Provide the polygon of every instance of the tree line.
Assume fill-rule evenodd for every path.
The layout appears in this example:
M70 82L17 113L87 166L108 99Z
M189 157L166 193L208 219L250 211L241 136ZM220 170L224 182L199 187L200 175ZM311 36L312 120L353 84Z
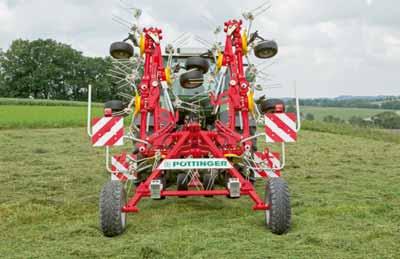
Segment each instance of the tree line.
M395 112L389 111L384 111L386 112L379 113L369 118L364 118L360 116L353 116L347 120L342 119L338 117L332 115L328 115L323 118L323 122L330 123L339 124L343 124L347 123L354 126L370 128L394 129L400 129L400 115ZM307 120L311 121L315 120L313 113L307 113L304 118Z
M101 102L115 98L118 92L117 88L107 74L111 64L111 59L108 57L104 58L98 57L88 57L66 44L60 43L50 39L40 39L31 41L19 39L12 42L10 48L6 51L0 50L0 97L69 100L82 101L87 100L87 88L89 84L93 84L93 100Z
M387 109L400 110L400 97L386 97L382 98L375 98L377 99L369 98L364 98L366 99L358 98L341 100L325 98L308 99L304 99L300 100L300 104L306 106L330 107L337 107L356 108L360 108L383 109Z

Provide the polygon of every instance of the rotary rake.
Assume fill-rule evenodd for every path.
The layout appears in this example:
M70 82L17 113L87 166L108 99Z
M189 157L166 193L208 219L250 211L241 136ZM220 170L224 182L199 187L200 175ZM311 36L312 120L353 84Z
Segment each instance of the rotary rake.
M111 175L111 180L103 187L100 198L100 214L101 228L105 236L116 236L123 232L126 225L127 213L135 213L139 211L138 205L143 198L162 200L169 196L187 197L192 196L223 196L233 199L248 195L254 203L253 210L265 211L265 224L273 233L280 234L287 232L290 226L291 211L287 184L280 176L285 163L285 142L295 142L300 125L298 102L296 97L297 114L285 112L285 105L282 100L261 98L255 101L253 92L263 90L257 80L259 72L249 59L253 52L257 58L266 59L274 57L278 51L276 42L262 38L257 32L249 33L255 15L249 11L242 16L249 23L248 31L243 29L242 20L228 20L220 31L225 33L225 44L216 43L202 53L197 53L168 44L163 56L161 46L162 30L154 27L141 29L137 24L130 27L129 37L123 41L111 44L110 53L113 58L113 68L109 73L125 91L120 94L126 101L106 101L103 117L91 119L91 89L89 85L88 120L88 132L94 147L106 147L106 169ZM256 179L267 179L264 198L258 195L254 186ZM110 155L110 147L121 146L127 142L134 148L117 155ZM268 143L281 143L281 154L269 148L260 149L263 138ZM184 34L172 43L178 45L187 41L188 34ZM135 9L134 13L137 21L142 11ZM124 117L130 120L129 126L124 126ZM140 51L134 56L134 47ZM122 23L126 20L116 19Z

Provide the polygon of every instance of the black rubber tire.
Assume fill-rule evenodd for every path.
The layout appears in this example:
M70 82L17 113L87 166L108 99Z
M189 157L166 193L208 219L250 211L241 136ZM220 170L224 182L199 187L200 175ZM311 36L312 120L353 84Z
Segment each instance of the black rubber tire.
M115 42L111 44L110 49L110 54L113 58L118 59L128 59L132 57L134 53L134 49L133 46L126 42Z
M291 224L291 210L289 190L286 181L281 178L270 178L266 185L265 196L265 203L269 203L269 210L265 210L265 221L266 227L270 229L272 233L280 235L288 232L290 228Z
M200 57L189 57L186 61L185 66L186 70L196 69L201 70L205 75L208 71L210 66L208 60L204 58Z
M188 176L184 173L179 173L177 176L177 189L178 191L185 190L183 191L188 190L188 183L189 179L185 176ZM186 196L178 196L181 198L186 198Z
M212 177L210 173L207 173L202 175L202 183L205 190L214 190L215 182L216 178L214 178L214 183L211 184L213 178ZM213 195L206 195L203 197L213 197Z
M188 89L192 89L200 87L203 83L204 82L204 78L203 73L199 70L194 70L186 72L180 75L180 83L182 87Z
M257 43L255 47L254 48L254 52L255 56L261 59L266 59L274 57L278 52L278 46L276 42L274 41L262 41L258 43Z
M127 214L120 211L126 202L126 193L122 183L119 181L108 181L104 186L101 192L100 196L99 205L100 223L100 227L104 235L108 237L113 237L122 234L126 226L126 222Z
M285 112L285 104L283 100L279 99L272 99L264 100L266 99L262 100L261 100L259 104L259 110L263 113L272 113L276 112L276 108L275 110L276 105L280 104L283 105L283 112Z
M118 100L109 100L111 101L107 101L104 105L104 108L108 108L112 110L113 114L115 112L118 112L123 111L124 107L124 105L122 101Z

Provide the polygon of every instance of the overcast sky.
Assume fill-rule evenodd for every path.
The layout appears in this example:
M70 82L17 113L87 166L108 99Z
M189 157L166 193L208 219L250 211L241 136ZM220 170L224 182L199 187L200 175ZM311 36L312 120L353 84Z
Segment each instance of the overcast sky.
M274 0L270 10L257 19L254 27L267 38L275 39L280 47L276 62L267 72L271 74L275 83L282 83L283 89L269 89L271 95L288 96L292 94L292 81L297 80L299 94L303 97L314 97L348 95L400 95L400 1L396 0ZM50 38L70 44L75 48L90 56L107 56L109 44L126 36L127 30L112 20L112 14L124 14L127 19L129 14L118 7L119 0L0 0L0 48L7 49L13 39L20 38L27 39ZM230 18L240 18L242 12L256 7L265 1L221 0L171 0L167 1L155 0L124 0L134 6L143 9L142 25L163 27L165 42L171 42L182 32L190 32L212 41L213 39L212 28ZM199 44L192 40L192 45Z

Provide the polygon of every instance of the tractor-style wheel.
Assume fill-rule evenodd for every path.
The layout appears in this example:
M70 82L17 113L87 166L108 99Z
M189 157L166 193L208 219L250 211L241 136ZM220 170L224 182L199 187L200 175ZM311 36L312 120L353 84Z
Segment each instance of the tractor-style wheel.
M113 58L118 59L128 59L132 57L134 53L134 49L133 46L126 42L115 42L111 44L110 49L110 54Z
M104 108L108 108L112 110L113 114L115 112L120 112L124 110L124 105L122 101L118 100L109 100L111 101L107 101L104 105Z
M272 233L277 234L282 234L286 233L289 229L291 224L291 212L290 199L288 187L286 181L281 178L270 178L266 186L265 203L269 203L269 209L265 211L265 222L266 226L270 229Z
M281 105L283 110L281 111L284 112L285 112L285 104L283 100L279 99L266 99L268 100L263 99L259 101L259 110L263 113L275 113L276 111L276 107L277 105Z
M202 71L195 69L196 70L191 70L180 75L180 83L183 88L189 89L193 89L199 87L203 84L204 78Z
M99 207L100 217L100 226L102 231L105 236L109 237L113 237L122 234L126 226L126 213L121 210L126 202L126 193L124 187L120 181L108 181L104 186L101 192L100 197Z
M254 48L254 52L255 56L261 59L266 59L274 57L278 52L278 47L276 42L274 41L262 41L258 43L257 43L255 47Z
M208 72L209 68L209 63L205 58L197 57L189 57L186 61L185 66L186 70L196 69L201 70L204 74Z
M189 178L185 173L181 173L177 175L177 190L184 190L182 191L188 190L188 183L190 179ZM178 196L184 198L187 196Z

